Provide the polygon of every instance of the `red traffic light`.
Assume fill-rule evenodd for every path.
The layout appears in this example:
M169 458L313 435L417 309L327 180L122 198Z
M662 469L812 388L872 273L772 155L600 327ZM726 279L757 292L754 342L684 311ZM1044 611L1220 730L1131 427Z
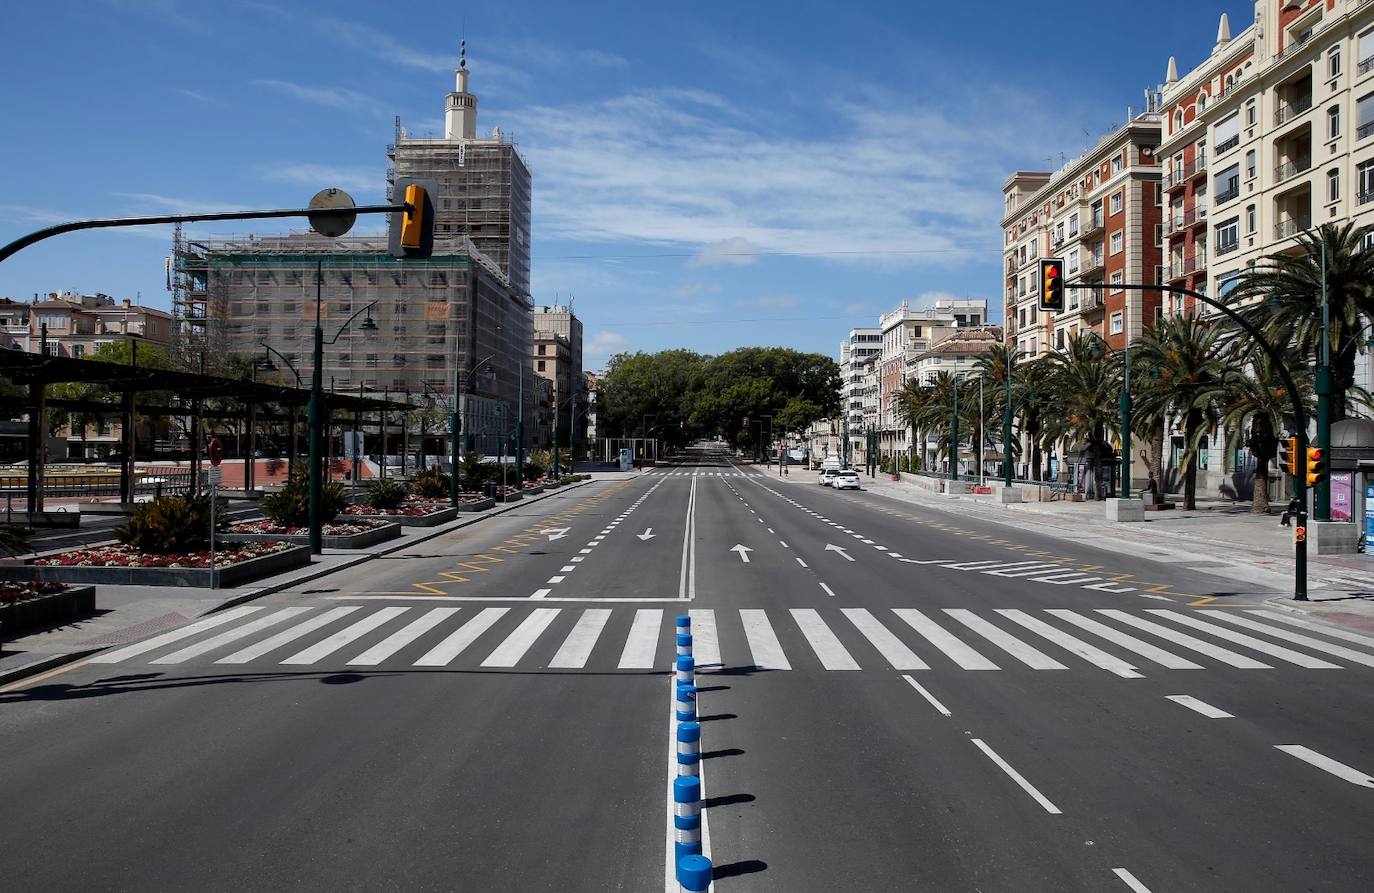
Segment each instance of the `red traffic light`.
M1058 268L1054 266L1048 266L1046 269L1046 273L1047 277L1053 278L1057 278L1059 274Z

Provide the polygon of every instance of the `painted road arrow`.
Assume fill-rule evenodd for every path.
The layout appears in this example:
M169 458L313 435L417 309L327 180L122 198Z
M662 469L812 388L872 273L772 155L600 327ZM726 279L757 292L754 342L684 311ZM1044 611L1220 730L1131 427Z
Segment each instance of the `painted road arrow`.
M743 563L750 563L749 552L753 551L752 549L741 544L737 544L730 551L738 553Z
M853 562L855 559L847 553L845 548L831 544L827 544L825 548L826 551L833 551L837 552L848 561Z
M540 533L548 535L548 539L552 541L563 538L568 534L570 528L548 528L540 531Z
M643 533L636 535L642 541L646 541L655 536L652 532L652 527L647 527Z

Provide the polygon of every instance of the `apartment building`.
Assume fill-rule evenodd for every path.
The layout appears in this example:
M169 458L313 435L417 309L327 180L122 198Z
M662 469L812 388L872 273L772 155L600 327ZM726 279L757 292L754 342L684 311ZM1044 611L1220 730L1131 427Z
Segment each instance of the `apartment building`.
M1054 172L1015 171L1004 184L1004 300L1007 342L1017 344L1022 356L1032 357L1062 346L1078 332L1094 331L1115 349L1140 336L1144 321L1155 317L1161 300L1158 293L1112 289L1113 284L1155 284L1162 274L1163 236L1160 182L1160 116L1152 107L1101 137L1091 149ZM1068 289L1064 311L1057 313L1039 311L1038 261L1046 256L1063 258L1068 282L1100 283L1100 290ZM1148 90L1153 107L1156 94Z
M546 447L552 444L553 427L557 428L559 444L564 446L568 442L573 393L581 391L581 370L573 367L571 341L565 336L552 331L535 329L531 349L531 362L536 380L547 386L548 394L541 396L540 428L537 443ZM557 426L553 422L555 410L558 414Z
M848 439L850 453L863 446L865 381L864 376L864 362L880 353L882 336L879 328L853 328L840 345L840 367L842 379L842 437Z
M577 439L582 439L581 425L583 416L580 411L586 404L586 381L583 375L583 324L570 305L536 305L533 309L532 321L535 338L533 359L536 375L554 380L559 408L559 428L561 441L567 443L569 426L578 426ZM555 350L559 352L558 362L553 364L548 362ZM541 359L545 361L545 369L539 369Z
M102 345L134 339L158 345L168 344L172 332L172 316L165 311L134 304L131 299L116 300L105 294L86 295L54 292L29 302L0 299L0 348L76 358L89 357Z

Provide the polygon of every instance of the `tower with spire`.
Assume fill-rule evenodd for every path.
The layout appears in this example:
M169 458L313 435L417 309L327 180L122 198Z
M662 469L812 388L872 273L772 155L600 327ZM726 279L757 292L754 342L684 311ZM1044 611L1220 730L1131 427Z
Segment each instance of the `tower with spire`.
M445 127L445 138L451 140L457 139L472 140L476 137L477 97L468 91L468 81L469 73L466 67L466 41L462 40L460 44L459 64L456 73L455 90L446 96Z

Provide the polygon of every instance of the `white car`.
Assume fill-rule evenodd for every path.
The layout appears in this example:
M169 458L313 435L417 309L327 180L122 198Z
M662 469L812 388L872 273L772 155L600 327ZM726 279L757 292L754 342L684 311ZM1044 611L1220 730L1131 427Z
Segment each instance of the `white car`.
M859 476L853 469L847 469L835 473L831 481L830 486L837 490L847 489L860 490L861 488Z
M835 477L841 473L840 469L828 468L824 468L820 470L818 482L821 486L830 486Z

